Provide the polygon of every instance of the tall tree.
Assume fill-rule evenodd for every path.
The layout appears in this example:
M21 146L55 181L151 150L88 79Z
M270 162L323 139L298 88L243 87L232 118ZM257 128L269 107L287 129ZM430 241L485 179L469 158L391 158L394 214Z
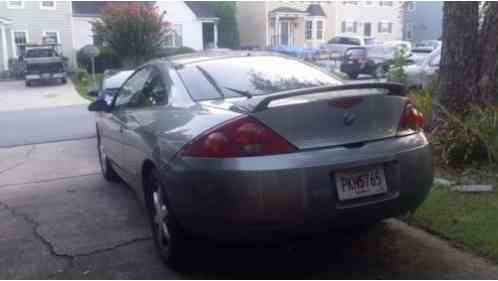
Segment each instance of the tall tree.
M441 102L451 111L455 113L464 113L467 104L476 102L478 95L479 62L478 56L479 44L478 28L479 18L479 6L478 2L459 2L449 1L444 3L443 12L442 49L441 55L439 88Z
M236 16L236 12L237 7L236 2L232 1L219 1L215 3L216 13L219 18L218 27L219 32L218 33L219 38L218 43L219 47L226 48L231 48L235 49L239 47L239 34Z
M485 2L482 7L482 22L479 34L480 34L479 43L479 63L480 67L479 72L480 77L478 83L480 99L481 98L483 102L495 102L497 99L497 78L498 74L497 72L498 50L498 2Z
M128 67L134 67L157 55L163 45L169 23L163 22L163 14L159 14L157 7L145 2L109 2L105 7L99 20L92 23L96 41L105 47L109 48L123 60L123 64Z

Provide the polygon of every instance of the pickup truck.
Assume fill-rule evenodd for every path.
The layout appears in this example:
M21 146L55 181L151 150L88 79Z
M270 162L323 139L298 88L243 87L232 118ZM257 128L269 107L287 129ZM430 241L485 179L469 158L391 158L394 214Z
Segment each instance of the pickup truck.
M67 82L66 68L64 59L57 50L57 48L53 45L41 45L37 46L27 46L24 53L23 59L26 66L25 79L25 86L30 87L34 82L45 81L59 81L64 84Z

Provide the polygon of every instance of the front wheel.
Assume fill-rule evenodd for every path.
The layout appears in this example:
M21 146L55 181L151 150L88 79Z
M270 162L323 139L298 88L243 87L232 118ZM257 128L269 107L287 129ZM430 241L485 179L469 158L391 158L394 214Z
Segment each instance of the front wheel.
M165 189L161 181L157 170L154 169L149 172L146 181L146 187L147 205L152 231L154 241L160 256L167 265L178 268L184 260L188 251L186 237L180 229L170 209L166 195Z

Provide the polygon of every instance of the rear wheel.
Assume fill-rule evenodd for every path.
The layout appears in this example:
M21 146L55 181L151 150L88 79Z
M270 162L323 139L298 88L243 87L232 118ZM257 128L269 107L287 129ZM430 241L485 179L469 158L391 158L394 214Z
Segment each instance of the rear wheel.
M147 206L152 230L153 238L160 256L167 265L177 268L179 268L184 259L188 250L187 245L186 237L180 229L176 220L171 212L166 195L165 188L160 180L159 173L153 168L148 174L146 181L146 194L148 203Z
M110 163L110 161L104 151L104 147L99 133L97 133L97 137L98 153L101 170L103 177L108 181L112 182L116 182L120 180L120 178L116 172L115 172Z
M30 81L26 80L25 82L25 86L28 87L30 87L32 85Z
M62 78L61 81L62 84L66 84L67 82L66 78Z

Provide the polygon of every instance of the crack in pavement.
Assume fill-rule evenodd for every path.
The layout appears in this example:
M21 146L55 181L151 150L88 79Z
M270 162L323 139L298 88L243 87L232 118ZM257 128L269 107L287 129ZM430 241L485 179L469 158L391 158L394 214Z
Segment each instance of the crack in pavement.
M69 263L69 267L76 267L75 263L77 258L84 257L88 257L93 255L102 253L110 251L126 246L136 243L151 240L152 236L134 238L127 241L121 242L111 246L99 249L96 249L87 253L76 254L72 255L68 254L58 253L55 247L51 241L42 235L39 231L40 223L28 215L19 212L6 203L1 201L0 202L0 206L9 212L15 217L19 217L33 226L33 232L34 236L46 246L50 254L58 258L64 259Z
M33 154L36 149L36 145L32 145L30 150L25 154L24 158L21 162L14 165L10 167L6 168L5 169L0 171L0 174L2 174L8 171L12 170L21 166L26 163L27 159Z

